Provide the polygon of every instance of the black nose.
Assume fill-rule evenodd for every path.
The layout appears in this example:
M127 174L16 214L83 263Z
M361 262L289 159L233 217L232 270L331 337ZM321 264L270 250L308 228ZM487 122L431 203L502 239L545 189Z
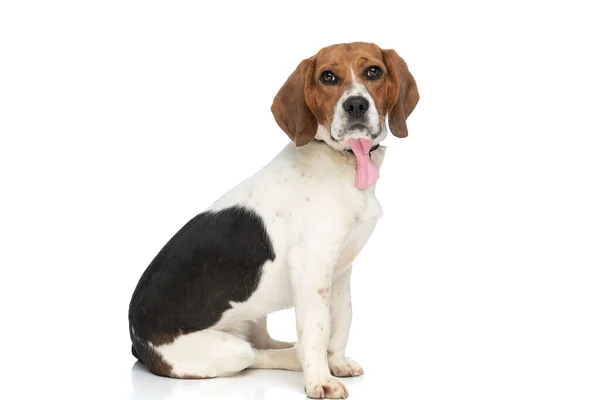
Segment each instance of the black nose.
M352 96L347 99L343 104L344 110L354 117L359 117L363 115L369 108L369 104L368 100L363 97L359 96Z

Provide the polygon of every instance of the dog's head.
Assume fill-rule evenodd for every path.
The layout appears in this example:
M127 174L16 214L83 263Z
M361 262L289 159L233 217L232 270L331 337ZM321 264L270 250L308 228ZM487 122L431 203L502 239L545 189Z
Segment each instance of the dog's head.
M376 144L386 137L385 115L387 115L391 132L397 137L406 137L408 133L406 123L406 119L414 109L419 99L419 95L415 81L402 58L393 50L382 50L376 44L359 43L339 44L321 49L317 54L301 62L276 95L271 109L278 124L297 146L302 146L316 137L339 150L348 148L347 141L351 138L363 138L373 140Z

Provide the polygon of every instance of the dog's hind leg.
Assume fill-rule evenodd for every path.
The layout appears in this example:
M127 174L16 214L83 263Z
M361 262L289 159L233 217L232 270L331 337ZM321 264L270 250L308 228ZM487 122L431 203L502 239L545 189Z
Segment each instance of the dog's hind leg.
M251 328L249 339L253 347L257 349L286 349L294 347L295 343L279 341L272 339L269 334L267 329L266 316L265 316L252 323Z
M212 329L204 330L182 335L176 338L172 343L160 345L153 348L171 368L169 376L179 378L209 378L223 376L230 376L249 367L255 360L255 354L250 344L246 341L233 334Z
M303 371L295 348L289 348L287 349L278 349L256 350L254 362L250 366L249 368L264 369L280 369L296 371Z

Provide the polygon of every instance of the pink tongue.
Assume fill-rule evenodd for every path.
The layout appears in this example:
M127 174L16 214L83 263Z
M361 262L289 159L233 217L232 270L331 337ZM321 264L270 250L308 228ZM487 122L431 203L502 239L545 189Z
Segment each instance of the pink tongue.
M379 177L378 167L371 161L369 154L373 141L365 139L349 139L349 143L357 161L356 181L355 183L357 188L361 190L374 183Z

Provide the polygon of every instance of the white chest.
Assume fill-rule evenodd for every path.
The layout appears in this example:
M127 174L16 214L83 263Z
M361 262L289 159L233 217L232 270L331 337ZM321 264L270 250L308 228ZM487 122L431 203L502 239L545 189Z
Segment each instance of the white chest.
M348 268L349 268L364 246L372 234L379 219L382 215L382 211L381 206L373 194L369 194L366 199L365 208L360 211L356 214L354 223L350 225L345 242L340 251L339 257L335 267L334 275L334 279L340 275Z

